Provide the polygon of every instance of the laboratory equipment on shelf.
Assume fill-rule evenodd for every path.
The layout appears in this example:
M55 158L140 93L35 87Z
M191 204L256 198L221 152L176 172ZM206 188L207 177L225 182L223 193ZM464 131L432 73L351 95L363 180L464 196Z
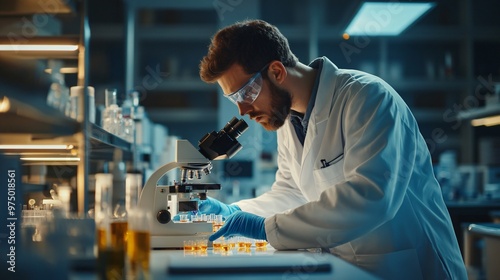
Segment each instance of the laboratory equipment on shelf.
M101 123L103 129L111 133L116 135L120 135L121 127L122 123L121 118L122 118L121 109L117 103L117 89L105 89L105 108L103 112Z
M183 248L183 240L191 240L207 238L212 232L212 223L204 222L176 223L171 219L179 213L187 213L198 210L198 201L206 199L207 190L220 190L220 184L202 183L191 183L187 180L201 179L202 173L209 174L212 168L211 160L229 159L243 147L236 139L249 127L244 120L233 117L220 131L208 133L199 141L198 150L186 140L177 140L175 161L166 164L156 170L148 179L142 191L139 201L139 208L151 214L153 221L150 225L151 243L151 248ZM175 168L181 168L181 177L179 182L174 181L173 185L167 186L159 184L160 179L169 171Z
M64 114L68 114L67 111L69 112L69 100L70 102L69 89L65 84L64 75L60 71L61 65L61 61L49 60L49 65L52 70L51 74L51 78L52 82L49 89L47 97L47 104L52 107L56 108Z

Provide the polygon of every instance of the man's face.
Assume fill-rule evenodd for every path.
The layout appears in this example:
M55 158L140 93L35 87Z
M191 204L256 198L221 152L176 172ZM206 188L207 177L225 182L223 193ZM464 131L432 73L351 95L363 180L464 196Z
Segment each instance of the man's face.
M249 114L249 117L262 125L267 130L274 131L283 125L290 112L291 106L291 96L289 92L277 86L268 78L266 73L262 73L263 78L257 81L261 83L260 90L257 97L249 102L247 101L236 102L241 116ZM237 91L242 95L245 93L245 86L252 87L248 83L255 75L245 73L242 67L238 64L234 64L219 78L218 82L226 96ZM254 88L260 85L253 85ZM267 68L263 71L267 72Z

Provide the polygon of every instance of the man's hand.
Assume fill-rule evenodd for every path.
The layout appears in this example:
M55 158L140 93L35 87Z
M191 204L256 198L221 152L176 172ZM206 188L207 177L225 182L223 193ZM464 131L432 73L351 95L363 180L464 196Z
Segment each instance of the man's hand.
M211 214L222 215L225 217L229 216L234 213L242 210L236 205L228 205L221 202L213 198L207 197L206 200L200 200L199 203L199 213L204 214Z
M227 218L224 225L216 232L209 237L209 241L213 241L217 239L222 236L230 237L235 235L239 235L250 238L263 240L267 240L267 236L265 230L264 222L265 218L246 212L238 211L233 214Z

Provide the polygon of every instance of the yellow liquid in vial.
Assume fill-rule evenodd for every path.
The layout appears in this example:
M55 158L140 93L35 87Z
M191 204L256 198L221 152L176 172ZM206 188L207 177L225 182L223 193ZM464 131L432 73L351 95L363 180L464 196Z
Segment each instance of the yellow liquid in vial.
M220 244L222 243L213 243L213 249L216 250L220 250L222 245Z
M200 245L200 250L203 252L207 251L208 247L208 245Z
M245 248L245 242L241 241L238 241L237 244L238 248Z
M127 253L131 267L133 275L136 275L136 271L139 269L144 273L149 271L150 253L150 233L146 231L140 231L132 230L128 232L128 236Z
M250 242L244 242L244 244L245 248L249 248L247 249L251 248L252 243Z
M256 241L255 244L256 248L262 248L267 246L267 242L265 241Z
M231 249L230 248L229 244L221 244L221 249L223 252L227 252Z

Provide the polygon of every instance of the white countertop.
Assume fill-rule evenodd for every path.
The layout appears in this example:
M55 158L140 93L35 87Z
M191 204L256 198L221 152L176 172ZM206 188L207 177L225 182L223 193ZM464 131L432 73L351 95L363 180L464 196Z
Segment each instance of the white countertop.
M261 280L276 279L310 280L319 279L344 279L369 280L378 278L351 264L330 254L322 254L305 251L277 251L269 246L265 250L253 248L249 251L240 252L236 250L223 254L210 249L203 253L187 253L182 250L151 250L150 265L151 280L159 280L166 279L173 280L180 279L185 280L236 279L257 279ZM98 280L96 273L70 272L69 280Z
M228 254L215 253L210 249L205 253L186 253L181 250L157 250L151 251L151 273L154 279L237 279L290 279L376 279L375 277L355 266L329 254L311 253L307 251L277 251L269 246L264 250L252 248L251 251L241 252L234 250Z

